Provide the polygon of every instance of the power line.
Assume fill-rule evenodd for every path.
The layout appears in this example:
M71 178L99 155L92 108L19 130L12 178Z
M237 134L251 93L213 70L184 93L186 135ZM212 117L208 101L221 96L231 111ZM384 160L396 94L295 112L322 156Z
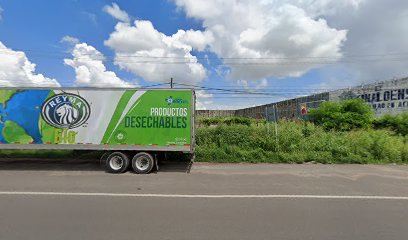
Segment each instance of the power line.
M228 88L212 87L203 86L191 84L179 83L174 83L172 84L195 89L197 91L201 91L210 92L214 94L257 94L280 93L306 93L320 91L350 90L355 91L361 90L366 91L372 91L377 90L373 87L368 87L361 86L347 87L341 86L329 88L287 88L289 87L281 88L259 88L253 87L239 88L235 88L238 86L228 86ZM35 85L42 86L48 86L52 85L52 82L47 82L47 80L40 82L33 82L29 79L18 79L2 78L0 82L15 83L22 83ZM139 86L147 88L150 87L164 86L168 86L169 82L163 82L150 85ZM75 84L75 81L63 80L55 81L60 84ZM113 86L109 83L98 83L96 84L92 84L92 86ZM381 89L382 91L389 90L397 90L400 88L386 88L382 87Z
M397 56L399 55L394 54L392 55L365 55L368 56L372 56L383 57L375 59L355 59L347 60L347 56L343 57L337 57L330 60L331 57L267 57L251 58L247 57L225 58L217 58L221 60L246 60L248 61L225 61L218 63L211 63L212 65L223 66L238 66L242 65L249 66L278 65L283 66L287 65L291 66L292 65L325 64L337 64L362 63L385 62L404 62L408 61L408 55L402 54L404 58L384 58L384 56ZM143 58L148 58L159 59L155 61L149 60L139 60L133 61L128 59L126 60L122 60L116 56L112 61L119 63L146 64L160 64L164 65L193 64L198 63L197 59L207 59L209 58L190 57L192 58L182 57L152 56L135 56L137 55L128 57ZM70 58L74 56L67 56L69 55L60 56L53 54L47 54L41 53L36 57L44 57L57 59L64 58ZM95 54L83 54L80 56L73 57L78 59L87 58L91 56L95 57ZM307 58L322 59L329 59L322 61L297 61L300 59L309 59ZM92 60L104 61L106 59L101 53ZM0 49L0 55L16 55L20 53L14 52L1 53L1 50L10 50L4 49ZM287 60L285 61L279 61L269 62L265 61L261 62L249 61L248 60ZM163 59L183 59L187 60L190 59L190 61L163 61Z
M164 86L169 84L169 82L165 83L163 83L151 85L145 86L140 86L143 88L148 88L160 86Z
M328 59L332 58L336 59L341 58L354 58L375 57L398 56L402 56L407 55L408 57L408 52L386 52L384 53L362 54L347 54L340 56L287 56L283 57L279 56L273 57L204 57L194 56L190 57L180 56L151 56L132 54L125 54L121 53L117 54L104 54L100 53L100 55L106 56L117 57L143 58L162 59L204 59L215 60L246 59L264 60L265 59L279 59L277 60L286 59ZM68 55L66 54L72 55L68 52L60 52L39 50L25 49L0 49L0 51L17 52L27 52L45 54L57 56L62 54L63 55ZM94 56L94 53L81 53L81 55Z
M51 88L57 86L53 83L63 84L67 84L74 85L76 81L70 81L68 80L62 81L55 80L55 83L50 81L55 79L46 80L39 82L32 82L31 80L27 79L0 79L0 87L49 87ZM81 85L75 87L106 87L106 88L111 87L115 87L111 85L113 84L107 83L96 83L98 84L93 84L85 86L81 86ZM149 88L168 85L170 83L166 82L168 83L160 83L151 85L147 85L135 86L135 88ZM12 84L14 86L6 86L1 84L5 82L6 83ZM130 84L132 83L128 82L126 82Z
M363 90L365 91L370 90L374 90L376 89L372 87L370 88L359 88L359 86L344 88L290 88L280 88L258 89L254 88L250 89L245 89L227 88L223 88L209 87L189 84L175 83L176 85L180 85L190 87L198 88L198 91L225 91L235 93L244 93L273 92L273 91L280 92L284 91L283 92L287 91L289 92L291 91L296 92L301 91L299 92L320 91L327 91L344 90L348 90L348 89L356 91L359 90ZM381 90L397 90L400 88L381 88Z
M199 88L203 90L216 90L229 92L236 93L246 93L248 92L246 92L242 90L225 89L216 88L208 87L193 85L177 83L174 84L178 85L191 87L198 88ZM252 94L250 93L248 93L248 94ZM262 94L261 92L260 94Z

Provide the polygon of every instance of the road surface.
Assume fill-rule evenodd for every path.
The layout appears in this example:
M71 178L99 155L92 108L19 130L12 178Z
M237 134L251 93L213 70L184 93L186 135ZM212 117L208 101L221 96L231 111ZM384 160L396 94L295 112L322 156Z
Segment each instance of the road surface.
M138 175L131 173L112 175L105 173L95 161L32 161L0 160L0 239L161 239L332 239L388 239L405 239L408 234L408 166L340 165L304 165L194 164L189 174L186 164L165 163L160 172L147 175Z

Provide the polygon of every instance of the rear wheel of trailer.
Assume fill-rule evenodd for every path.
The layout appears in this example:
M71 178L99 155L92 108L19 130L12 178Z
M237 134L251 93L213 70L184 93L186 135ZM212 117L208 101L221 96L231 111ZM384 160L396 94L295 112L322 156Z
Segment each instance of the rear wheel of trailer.
M130 162L129 158L127 155L127 154L120 152L113 152L107 156L105 163L106 171L110 173L123 173L128 169Z
M137 153L132 159L132 167L135 172L139 174L147 174L151 172L155 164L154 158L151 154L144 152L139 152L141 153Z

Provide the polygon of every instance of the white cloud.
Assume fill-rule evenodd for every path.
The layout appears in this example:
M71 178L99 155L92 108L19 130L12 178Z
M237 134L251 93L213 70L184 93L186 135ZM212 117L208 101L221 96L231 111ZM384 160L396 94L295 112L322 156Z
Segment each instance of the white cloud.
M72 50L73 59L64 59L65 64L74 68L76 74L75 85L78 86L110 87L130 87L135 85L128 82L122 80L113 72L107 70L103 62L104 56L97 50L92 46L85 43L77 43Z
M314 18L321 16L328 16L337 14L341 14L348 10L355 10L359 8L363 3L368 0L317 0L319 1L313 0L280 0L280 4L286 3L287 4L292 4L300 7L303 9Z
M408 68L406 50L408 47L408 30L407 26L408 18L408 1L404 0L378 0L374 1L365 1L354 11L340 11L328 17L330 24L336 27L349 29L348 38L344 45L343 49L345 57L351 63L338 66L338 70L347 71L353 78L353 84L364 82L365 83L390 79L397 77L403 77L408 75ZM346 56L355 56L348 58Z
M303 59L300 64L298 57L305 56L316 58L326 56L331 56L333 61L342 58L341 48L346 39L347 31L333 28L328 25L326 20L317 16L327 13L336 6L336 1L324 1L319 4L312 4L317 1L288 0L284 1L265 0L261 1L245 0L174 0L177 6L184 10L188 16L202 21L206 32L210 33L214 40L209 42L210 50L214 52L220 57L225 58L223 62L231 68L229 78L237 80L257 80L269 77L275 77L300 76L309 70L324 65L319 62L313 62L308 59ZM359 0L346 0L343 5L355 8L359 6ZM253 59L239 59L241 58L255 58Z
M196 93L196 109L201 110L205 110L214 109L214 102L212 98L213 98L213 94L209 93L204 90L197 90Z
M73 37L69 36L65 36L61 39L61 43L62 42L68 43L74 45L79 43L80 42L78 38Z
M15 86L35 87L56 86L61 86L55 79L45 77L44 75L35 73L36 64L30 62L26 56L24 52L19 51L15 51L6 47L1 41L0 44L0 86L14 87Z
M408 20L408 2L404 0L387 1L383 0L374 1L360 0L232 0L172 0L189 17L199 20L204 30L200 31L188 30L180 30L171 36L160 32L148 21L137 21L130 23L122 19L116 26L105 44L115 50L115 64L149 81L160 82L168 82L172 76L176 83L196 83L206 78L207 73L204 67L193 54L192 51L212 52L222 59L225 65L217 65L217 61L211 61L207 58L202 61L207 61L220 77L226 77L251 87L262 88L266 86L271 77L298 77L313 69L320 68L319 73L327 77L324 81L331 85L352 85L361 80L366 82L402 76L408 73L405 54L401 56L402 49L408 49L408 29L405 24ZM360 55L365 56L378 53L396 53L401 55L390 61L385 61L378 56L375 62L357 60L351 64L342 64L343 61L355 60L349 55ZM198 97L198 108L217 108L216 97L204 94Z
M107 13L116 19L123 22L128 22L130 21L130 17L129 16L125 11L121 10L117 4L116 3L112 3L112 6L108 5L106 5L103 7L103 11Z
M180 30L175 34L168 36L156 30L150 21L142 21L136 20L133 25L126 23L120 22L116 25L115 30L105 42L106 45L115 50L115 64L143 78L148 81L157 82L168 82L172 76L176 83L195 83L201 81L206 78L206 70L191 53L193 49L201 51L211 42L213 38L211 33L191 30L186 31Z
M257 85L256 84L255 89L262 89L268 86L268 82L267 79L263 78L265 79L261 79Z
M179 8L185 11L188 16L202 21L204 29L212 33L215 40L211 42L210 49L221 57L272 57L277 59L260 61L275 64L261 65L243 65L237 60L223 60L227 62L239 62L235 65L231 64L230 78L248 80L275 77L300 76L311 69L324 66L324 74L334 75L342 71L348 73L337 77L330 76L338 81L337 85L343 83L344 75L348 75L348 84L354 84L389 79L408 75L408 68L405 55L400 53L408 48L408 29L405 25L408 21L408 0L378 0L374 1L362 0L264 0L257 1L240 0L173 0ZM323 65L326 62L337 63L332 66ZM240 60L247 62L261 62L257 60ZM310 56L299 60L298 56Z

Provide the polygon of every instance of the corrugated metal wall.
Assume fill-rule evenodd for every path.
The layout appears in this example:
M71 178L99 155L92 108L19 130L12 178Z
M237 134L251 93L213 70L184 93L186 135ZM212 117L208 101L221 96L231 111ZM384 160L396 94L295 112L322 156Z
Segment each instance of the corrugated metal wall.
M260 119L268 119L269 121L287 119L297 119L307 117L302 111L302 107L305 109L315 108L325 101L337 101L359 97L364 99L373 109L376 115L379 116L387 113L392 114L397 114L404 111L408 111L408 77L402 79L394 80L364 85L348 89L344 89L316 94L259 106L236 110L197 110L197 116L202 117L215 117L219 116L223 117L236 116L246 117Z

